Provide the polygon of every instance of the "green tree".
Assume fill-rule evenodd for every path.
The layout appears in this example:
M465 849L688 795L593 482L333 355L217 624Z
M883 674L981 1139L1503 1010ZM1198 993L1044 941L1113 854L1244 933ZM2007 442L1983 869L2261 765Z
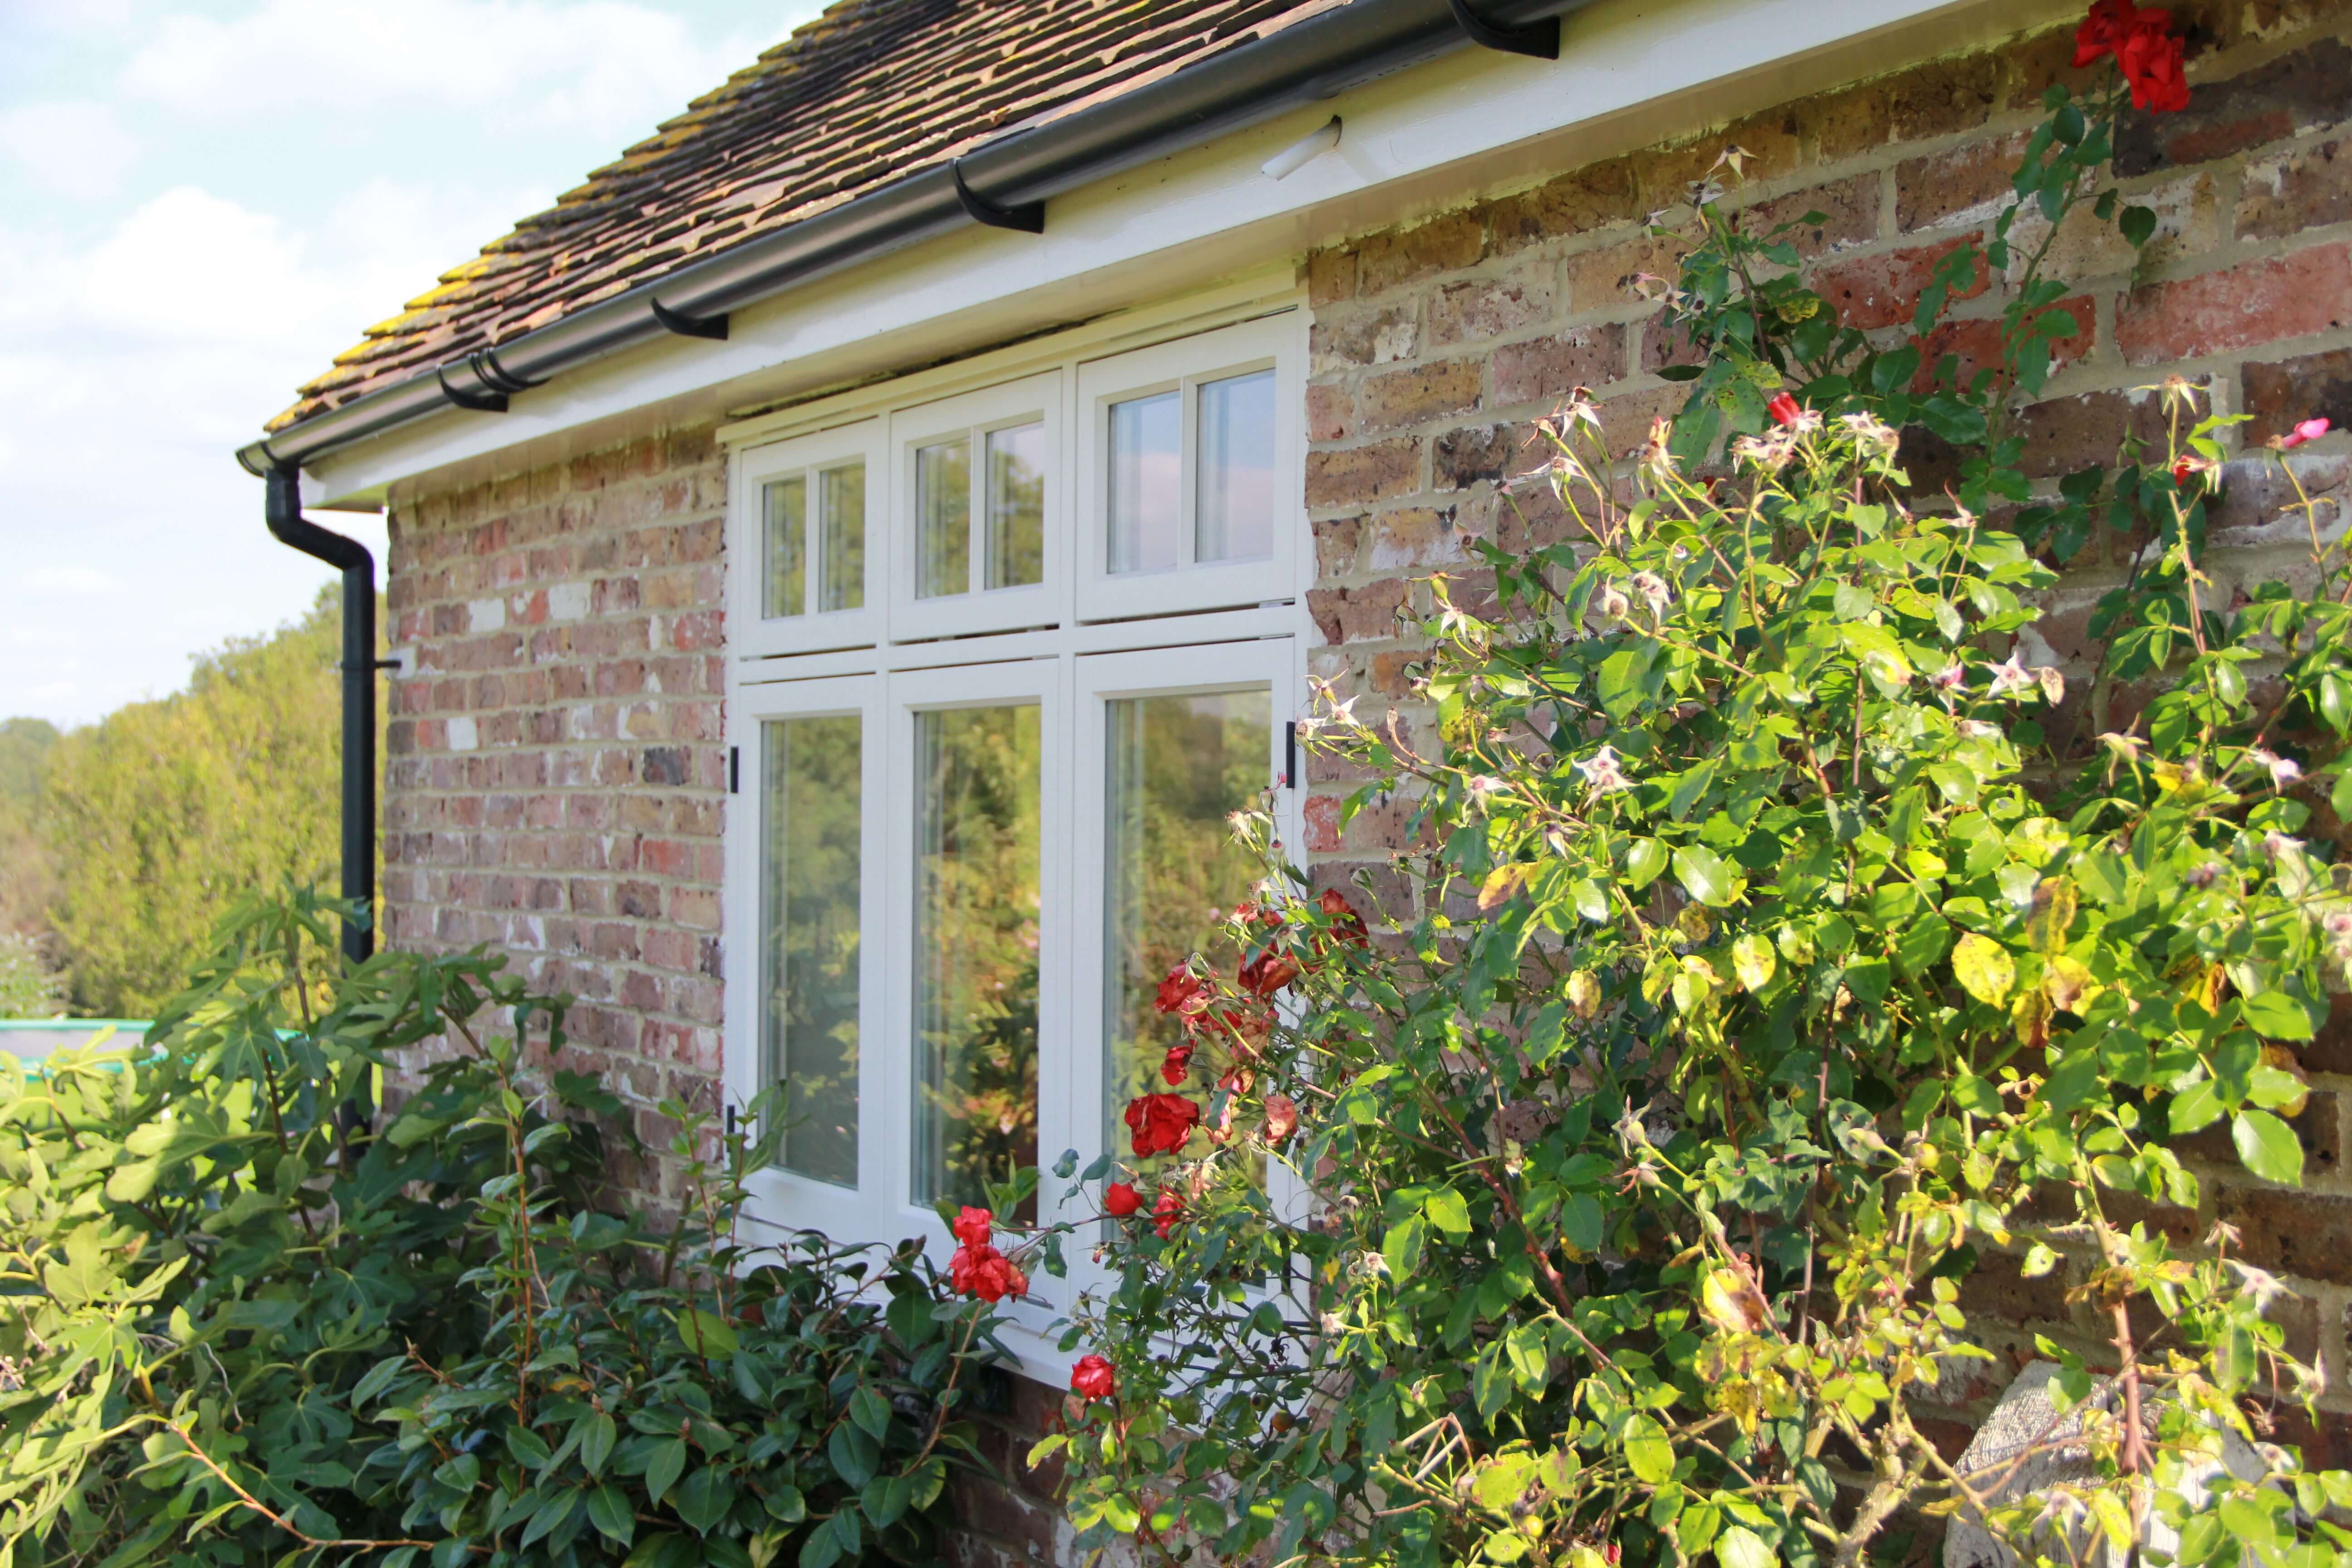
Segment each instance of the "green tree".
M54 893L54 874L47 851L37 837L35 824L44 759L59 734L54 726L42 719L19 717L0 721L0 933L13 933L37 945L47 935L47 908Z
M57 741L45 758L37 823L58 878L49 917L65 947L77 1010L105 1016L145 1016L175 990L206 948L209 931L239 897L287 883L331 880L337 855L340 591L331 584L302 618L265 637L232 639L216 651L199 656L187 690L167 699L131 704Z

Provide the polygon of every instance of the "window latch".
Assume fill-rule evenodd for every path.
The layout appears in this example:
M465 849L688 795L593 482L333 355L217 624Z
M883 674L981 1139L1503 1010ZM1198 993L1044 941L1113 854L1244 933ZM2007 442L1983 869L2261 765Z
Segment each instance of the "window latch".
M729 753L729 791L730 795L740 794L740 752L739 746L730 746Z
M1283 788L1296 790L1298 786L1298 761L1297 723L1294 719L1286 723L1286 759Z

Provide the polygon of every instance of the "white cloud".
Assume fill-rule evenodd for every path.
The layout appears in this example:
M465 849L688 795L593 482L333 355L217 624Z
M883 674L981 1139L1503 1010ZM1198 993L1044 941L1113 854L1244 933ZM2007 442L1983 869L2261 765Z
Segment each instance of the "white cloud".
M269 0L253 12L228 20L184 12L163 16L121 73L122 91L197 118L229 118L331 110L338 116L371 115L398 104L457 114L486 129L520 125L634 141L751 58L755 47L742 40L704 40L679 16L619 0L565 5L536 0Z
M107 104L85 101L57 101L24 105L0 113L0 152L14 161L42 188L74 199L88 200L111 195L138 154L138 143Z

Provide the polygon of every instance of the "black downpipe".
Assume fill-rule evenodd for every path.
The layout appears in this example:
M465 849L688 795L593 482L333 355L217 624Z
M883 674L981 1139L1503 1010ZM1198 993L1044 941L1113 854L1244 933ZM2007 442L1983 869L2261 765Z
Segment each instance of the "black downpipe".
M278 542L341 570L342 579L341 853L341 897L348 909L343 918L341 951L352 965L362 963L373 955L374 896L376 606L373 555L365 545L309 521L301 514L299 469L278 466L266 475L265 517L268 531Z

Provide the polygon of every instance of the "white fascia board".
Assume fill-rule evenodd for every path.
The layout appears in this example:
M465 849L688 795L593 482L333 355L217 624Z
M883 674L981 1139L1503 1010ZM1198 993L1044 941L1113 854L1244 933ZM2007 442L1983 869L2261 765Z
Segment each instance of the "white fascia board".
M643 345L516 395L505 415L449 411L320 458L304 476L305 504L373 509L421 479L438 489L538 466L652 430L686 427L1203 288L1297 257L1316 245L1528 184L1590 163L1926 58L1979 45L2070 12L2073 0L1601 0L1566 17L1557 62L1467 49L1053 201L1042 237L978 227L866 262L735 312L725 342L682 339ZM1337 112L1346 125L1339 146L1280 182L1265 176L1263 162Z

